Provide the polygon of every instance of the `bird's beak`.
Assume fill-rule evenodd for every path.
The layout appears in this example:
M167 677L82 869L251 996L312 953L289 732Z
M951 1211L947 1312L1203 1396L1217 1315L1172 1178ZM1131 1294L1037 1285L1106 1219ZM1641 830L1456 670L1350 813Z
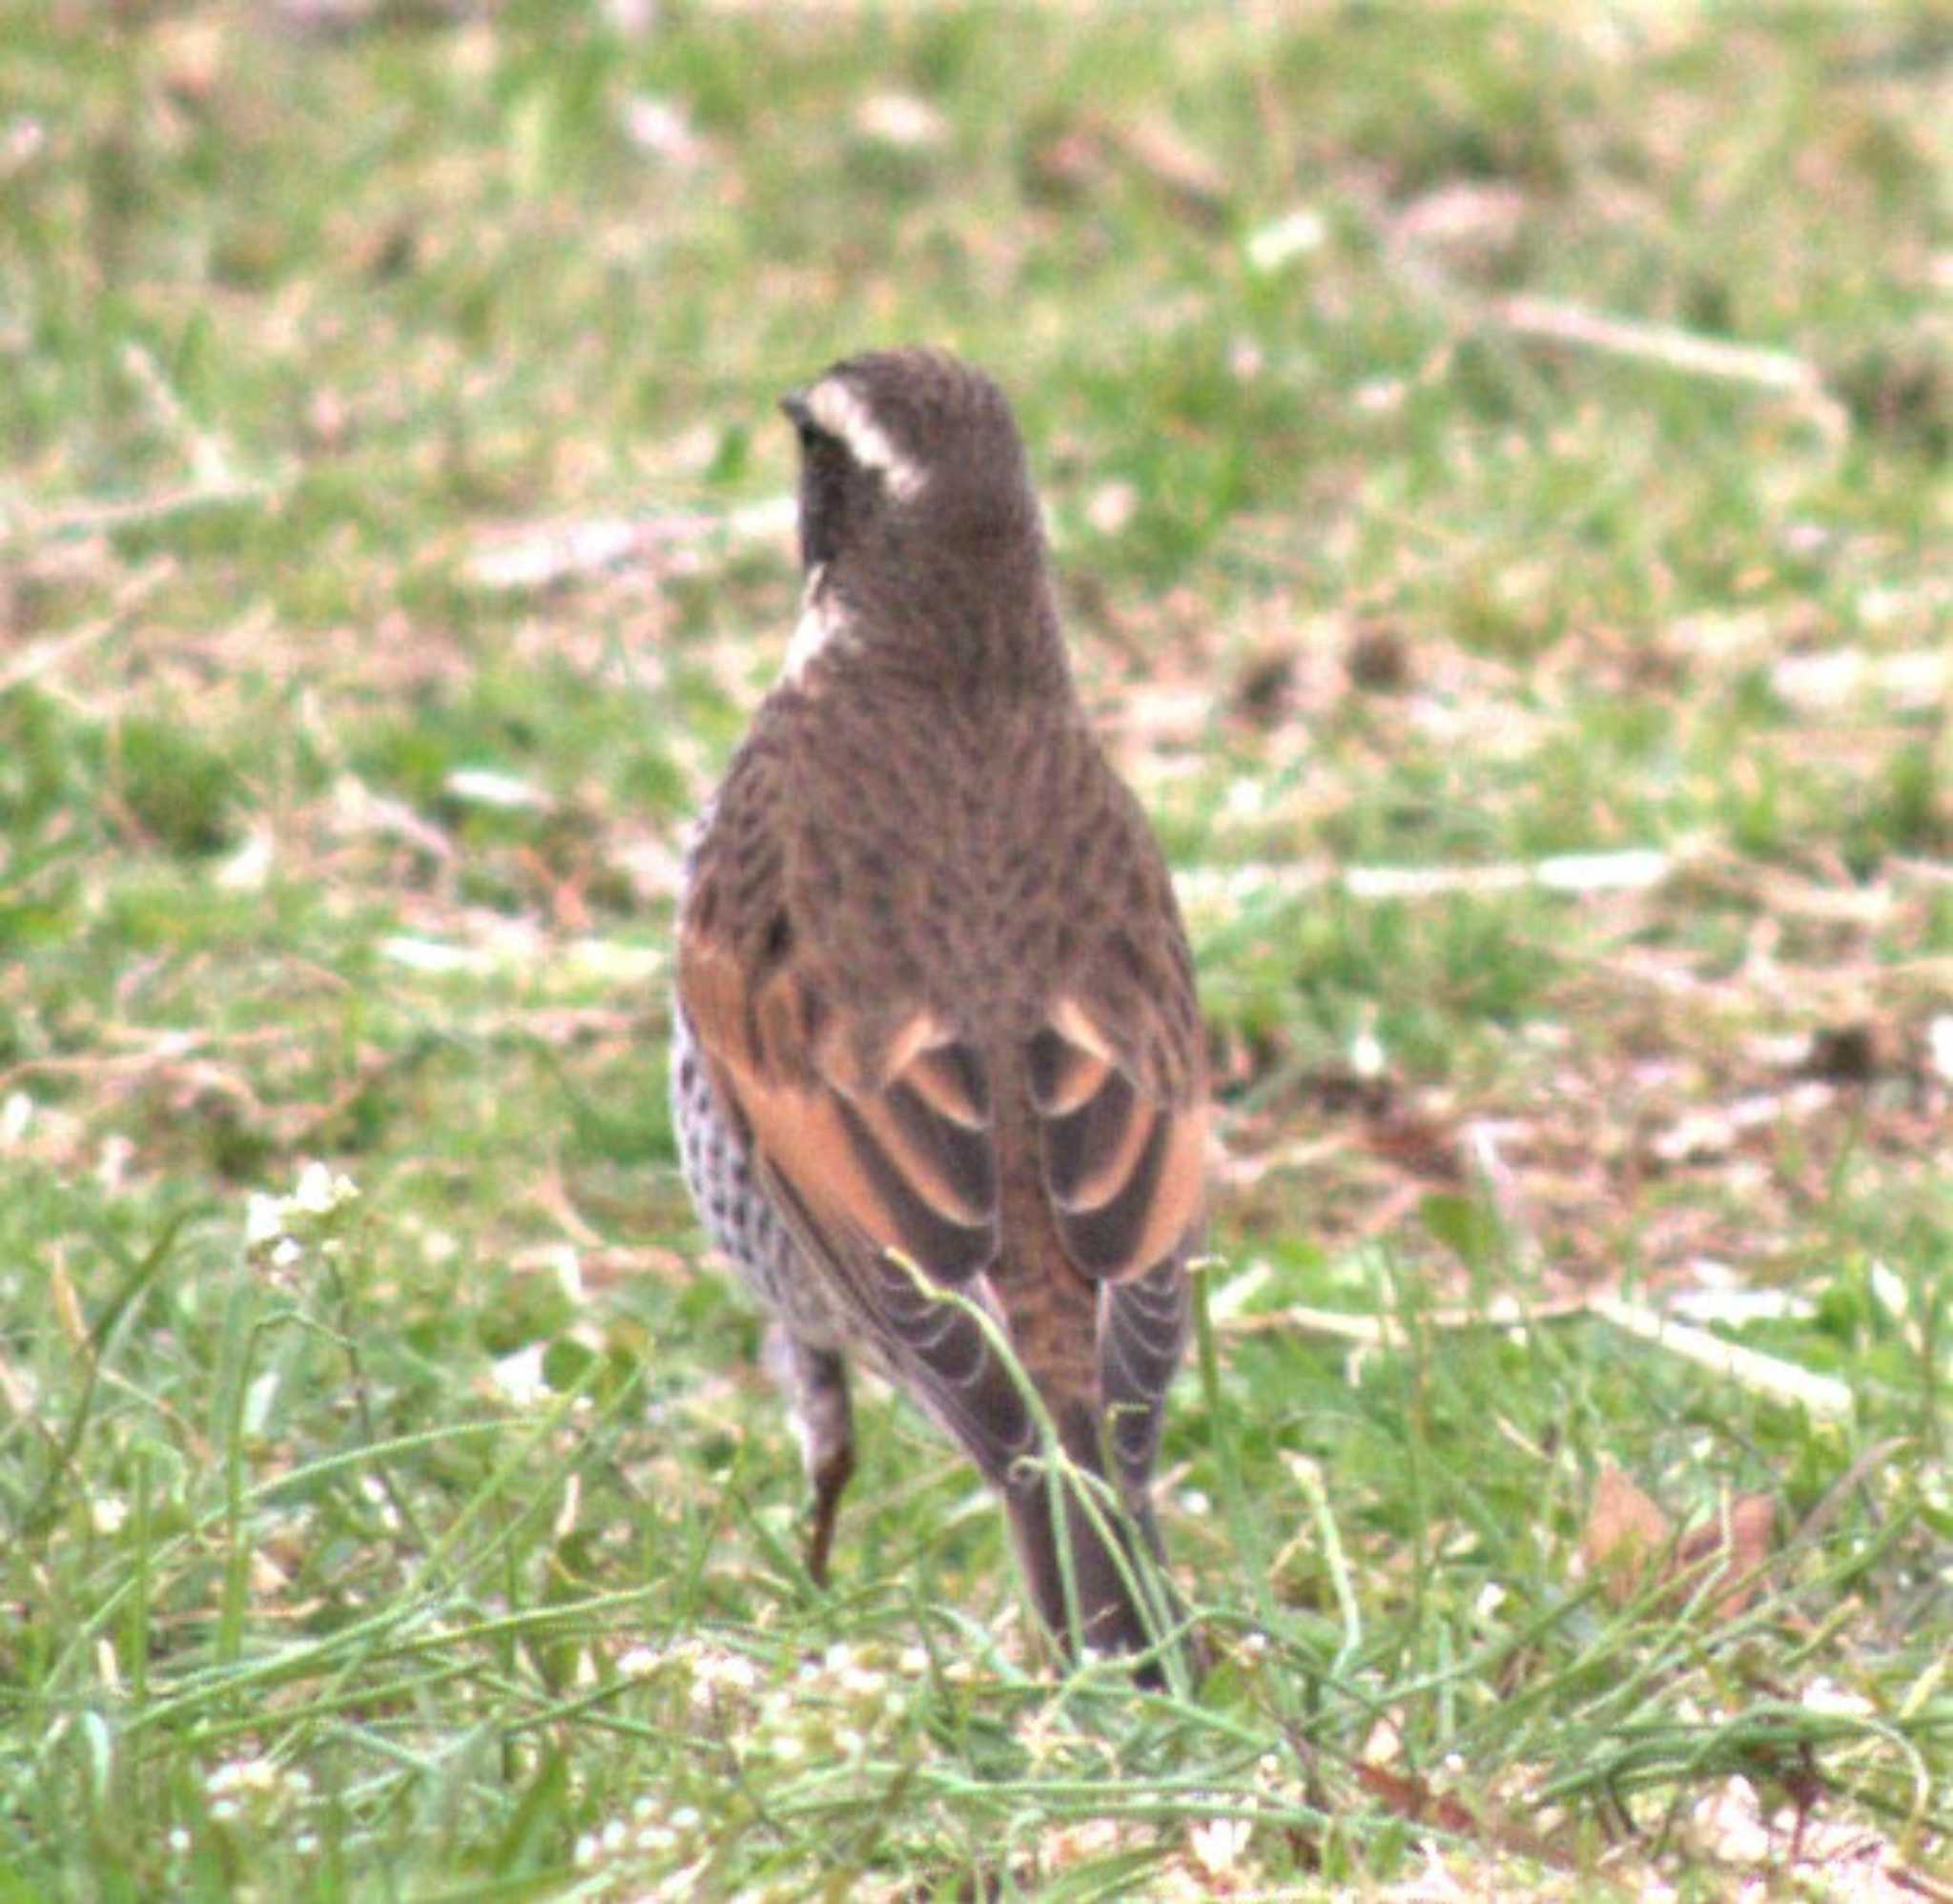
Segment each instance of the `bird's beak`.
M786 394L780 399L779 407L797 430L805 430L812 420L807 403L805 390L796 389Z

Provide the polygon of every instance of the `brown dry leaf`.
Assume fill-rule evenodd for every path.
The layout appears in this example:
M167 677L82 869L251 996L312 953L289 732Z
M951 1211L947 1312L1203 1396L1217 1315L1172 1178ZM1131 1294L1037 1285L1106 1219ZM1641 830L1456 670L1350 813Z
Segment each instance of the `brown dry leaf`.
M1057 126L1032 145L1024 158L1024 183L1031 197L1050 202L1073 202L1103 188L1109 174L1109 158L1103 130L1085 122Z
M1413 1177L1451 1187L1461 1186L1465 1180L1455 1130L1448 1123L1400 1102L1390 1102L1379 1111L1367 1112L1361 1137L1366 1151Z
M1565 1869L1569 1863L1564 1854L1532 1832L1501 1816L1489 1806L1478 1813L1455 1797L1435 1791L1425 1780L1394 1772L1376 1763L1358 1763L1352 1768L1357 1784L1382 1806L1411 1824L1429 1824L1456 1836L1490 1846L1502 1852Z
M1713 1603L1717 1619L1729 1620L1742 1612L1756 1594L1758 1570L1770 1555L1776 1518L1775 1499L1766 1493L1738 1496L1722 1514L1684 1536L1666 1572L1676 1584L1676 1595L1693 1594L1708 1577L1732 1582Z
M1869 1083L1881 1070L1888 1040L1874 1022L1860 1020L1819 1028L1812 1033L1803 1069L1812 1077L1841 1083Z
M1582 1541L1582 1555L1588 1569L1600 1577L1608 1601L1618 1607L1633 1600L1646 1584L1650 1566L1660 1559L1659 1578L1670 1586L1661 1602L1671 1613L1682 1606L1708 1581L1730 1581L1711 1604L1715 1619L1729 1620L1741 1612L1755 1596L1757 1571L1770 1555L1777 1505L1769 1494L1737 1496L1722 1513L1677 1539L1674 1525L1659 1505L1611 1461L1603 1464Z
M1372 618L1361 621L1350 635L1344 651L1344 666L1353 687L1372 693L1400 693L1411 686L1415 671L1412 645L1400 626L1388 619Z
M1588 1569L1601 1578L1608 1601L1617 1607L1627 1604L1638 1592L1650 1562L1669 1546L1674 1529L1663 1510L1611 1460L1601 1466L1594 1498L1582 1537L1581 1551Z
M1225 213L1231 194L1230 180L1217 163L1165 118L1154 117L1116 128L1117 143L1129 162L1163 193L1181 213L1206 222L1216 219Z
M1259 644L1237 669L1228 699L1229 710L1257 728L1265 729L1289 717L1293 711L1299 658L1295 645L1283 638Z

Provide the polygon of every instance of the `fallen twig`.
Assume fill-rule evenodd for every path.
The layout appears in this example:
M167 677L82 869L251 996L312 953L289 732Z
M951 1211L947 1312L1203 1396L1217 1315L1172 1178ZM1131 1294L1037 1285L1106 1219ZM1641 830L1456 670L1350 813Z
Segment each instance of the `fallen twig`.
M1330 868L1257 862L1234 867L1191 869L1176 876L1182 896L1190 903L1230 903L1269 894L1290 898L1334 885L1361 900L1423 899L1459 893L1493 893L1537 888L1550 891L1575 893L1646 891L1664 883L1678 870L1677 856L1657 849L1635 848L1599 852L1550 855L1533 862L1502 862L1477 866Z
M1562 300L1524 295L1486 301L1460 289L1433 259L1428 247L1406 240L1402 230L1383 233L1386 253L1406 283L1459 324L1499 330L1511 335L1655 364L1677 374L1746 384L1797 399L1831 445L1842 443L1849 435L1849 415L1812 362L1792 353L1736 342L1672 326L1617 317Z
M1672 327L1613 317L1566 302L1518 295L1491 305L1490 316L1514 333L1657 363L1683 373L1747 382L1794 394L1824 396L1822 379L1813 364L1789 353L1732 342Z
M157 523L174 516L206 508L245 503L270 504L281 499L290 487L289 481L239 480L222 485L194 484L146 497L81 503L66 509L30 515L10 524L0 517L0 540L35 541L71 537Z
M797 508L793 497L784 495L720 513L698 510L662 511L634 516L593 517L531 522L489 532L478 539L464 564L464 576L476 585L496 592L531 592L657 554L667 563L695 561L701 548L729 548L790 536Z
M1373 1348L1402 1348L1410 1341L1407 1330L1394 1317L1322 1309L1305 1305L1291 1305L1279 1310L1216 1320L1221 1333L1244 1335L1285 1331L1326 1338ZM1523 1303L1513 1297L1501 1297L1480 1307L1449 1306L1418 1312L1418 1323L1437 1332L1454 1332L1481 1328L1514 1328L1533 1322L1579 1316L1589 1312L1592 1299L1583 1296Z
M1608 1294L1588 1298L1588 1311L1618 1328L1755 1392L1776 1400L1799 1403L1816 1418L1848 1420L1855 1409L1852 1392L1845 1383L1809 1371L1786 1361L1737 1345L1701 1329Z
M132 339L125 342L120 353L121 367L143 395L159 425L181 441L198 485L212 492L237 488L239 481L222 440L199 426L152 354L143 344Z
M107 613L64 634L29 645L0 665L0 695L41 676L119 630L137 606L177 572L175 559L163 557L145 564L122 584Z
M144 345L130 339L120 353L121 367L141 394L161 430L178 440L195 478L190 484L145 497L83 502L65 509L29 514L10 523L0 514L0 541L51 539L151 524L188 511L245 502L269 503L282 497L290 487L290 475L272 481L240 476L228 447L218 436L199 426L152 354Z
M1481 1307L1446 1307L1421 1312L1417 1320L1422 1327L1440 1332L1522 1327L1537 1322L1592 1316L1758 1393L1798 1403L1817 1418L1849 1419L1855 1402L1847 1385L1772 1356L1733 1343L1703 1330L1610 1294L1593 1294L1528 1303L1504 1296ZM1280 1310L1217 1320L1221 1333L1242 1335L1285 1331L1346 1341L1368 1348L1396 1349L1407 1346L1410 1335L1397 1318L1293 1305Z
M1745 383L1796 398L1827 440L1838 445L1849 436L1849 417L1842 403L1827 389L1816 366L1792 354L1709 337L1673 327L1614 317L1557 300L1519 296L1485 307L1485 319L1515 335L1577 347L1658 365L1678 374Z

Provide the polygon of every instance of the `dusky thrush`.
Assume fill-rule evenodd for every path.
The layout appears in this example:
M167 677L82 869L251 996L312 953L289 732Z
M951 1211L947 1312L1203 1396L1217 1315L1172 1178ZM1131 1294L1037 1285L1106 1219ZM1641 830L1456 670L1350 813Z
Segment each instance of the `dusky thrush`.
M1007 400L989 378L943 353L907 349L851 358L781 405L799 435L803 604L785 665L700 823L689 855L679 926L671 1084L685 1176L710 1237L772 1318L768 1358L793 1411L815 1502L807 1565L821 1581L854 1456L846 1358L852 1353L905 1392L960 1445L1001 1498L1033 1603L1059 1642L1127 1653L1150 1648L1183 1614L1163 1577L1150 1488L1166 1393L1189 1332L1187 1264L1202 1229L1207 1087L1191 958L1167 871L1141 809L1097 745L1073 684L1024 449Z

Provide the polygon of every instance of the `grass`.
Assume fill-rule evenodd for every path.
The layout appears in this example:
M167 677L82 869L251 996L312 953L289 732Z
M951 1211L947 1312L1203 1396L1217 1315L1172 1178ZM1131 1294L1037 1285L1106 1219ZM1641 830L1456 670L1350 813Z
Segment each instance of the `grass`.
M0 36L0 1897L1428 1895L1434 1864L1475 1893L1879 1895L1943 1870L1953 1823L1948 996L1953 993L1943 215L1948 45L1933 10L1467 12L924 8L858 15L671 7L348 10L199 5L16 11ZM1018 401L1053 521L1079 676L1185 880L1223 1113L1203 1352L1174 1402L1162 1493L1169 1545L1221 1655L1198 1697L1137 1696L1116 1670L1052 1679L1028 1642L995 1510L905 1406L873 1397L830 1591L800 1572L798 1460L753 1361L754 1318L698 1260L664 1109L665 992L677 843L777 662L796 595L774 396L850 348L919 336L990 364ZM1596 1296L1664 1309L1849 1395L1841 1415L1640 1340L1583 1306ZM1677 330L1779 354L1796 377L1675 361ZM1592 346L1529 334L1517 297L1606 320ZM1721 1573L1673 1576L1673 1534L1700 1529Z

